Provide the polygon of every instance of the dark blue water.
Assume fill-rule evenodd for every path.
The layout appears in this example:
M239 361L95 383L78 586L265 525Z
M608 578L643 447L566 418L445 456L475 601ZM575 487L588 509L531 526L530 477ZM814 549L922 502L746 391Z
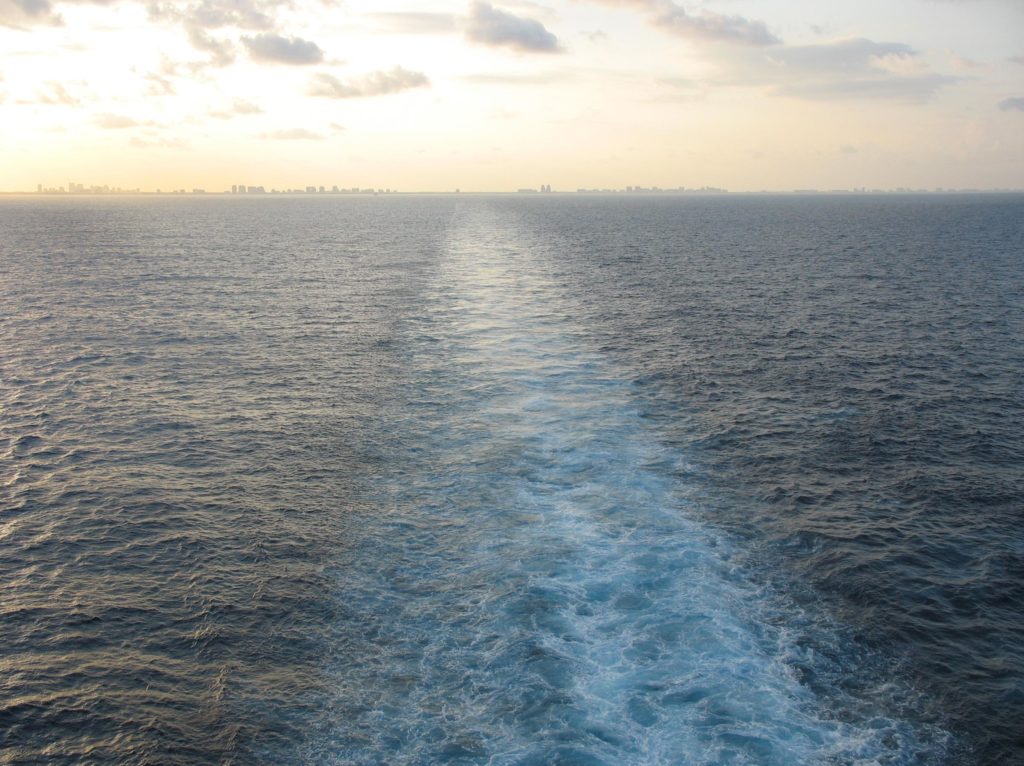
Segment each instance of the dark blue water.
M1024 764L1024 542L1020 530L1024 484L1024 200L1022 196L848 198L516 198L4 200L0 214L0 760L13 763L662 764Z

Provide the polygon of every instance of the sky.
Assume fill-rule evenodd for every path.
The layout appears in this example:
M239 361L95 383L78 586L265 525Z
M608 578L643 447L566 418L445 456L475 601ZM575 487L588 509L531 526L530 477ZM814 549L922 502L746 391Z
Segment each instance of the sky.
M549 184L555 189L720 186L735 191L854 188L1024 188L1024 0L342 0L0 0L0 192L64 186L69 182L126 187L221 191L237 184L293 189L313 185L392 188L404 191L503 191Z

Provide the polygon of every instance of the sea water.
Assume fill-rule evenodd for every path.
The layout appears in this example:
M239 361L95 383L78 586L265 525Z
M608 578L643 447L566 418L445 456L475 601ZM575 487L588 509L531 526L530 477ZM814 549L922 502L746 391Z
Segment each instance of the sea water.
M437 197L253 199L10 199L0 204L0 455L0 569L4 575L0 653L0 751L9 762L99 762L411 764L855 764L1012 763L1022 759L1024 552L1020 539L1024 197Z

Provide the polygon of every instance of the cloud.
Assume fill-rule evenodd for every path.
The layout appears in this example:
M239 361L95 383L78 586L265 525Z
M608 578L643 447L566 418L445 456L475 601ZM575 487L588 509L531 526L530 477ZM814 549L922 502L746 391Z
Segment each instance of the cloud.
M472 84L487 85L523 85L530 86L551 84L564 81L572 77L568 74L563 72L551 73L511 74L503 73L499 74L483 73L465 75L461 79Z
M923 76L825 80L784 84L777 87L776 94L810 100L866 99L891 100L914 102L927 101L941 88L955 81L955 78L932 74Z
M736 15L725 15L703 10L696 15L691 15L680 6L670 2L666 8L655 16L651 21L655 26L684 37L708 41L725 42L756 46L775 45L781 43L781 39L771 33L763 22Z
M29 16L40 16L52 12L51 4L46 0L12 0L14 6L18 8L24 13Z
M897 59L909 59L917 55L910 46L901 43L877 42L862 37L821 44L798 46L782 46L767 53L768 60L777 66L794 73L862 73L876 69L883 69Z
M252 115L263 114L264 110L257 105L242 99L235 99L226 109L214 110L210 112L210 116L219 119L231 119L236 116L241 115Z
M149 149L150 148L166 148L183 149L188 147L187 143L181 139L173 138L147 138L133 137L129 142L133 147Z
M347 99L392 94L421 87L428 87L430 83L426 75L420 72L407 70L401 67L396 67L390 70L372 72L355 79L343 80L326 73L320 73L315 75L307 94L314 96L338 99Z
M124 129L139 126L138 122L129 117L121 115L107 113L99 115L95 118L96 124L105 129Z
M467 22L466 37L471 41L485 45L507 47L524 52L539 53L557 53L562 51L557 37L546 29L542 23L532 19L522 18L496 8L488 3L477 1L472 4Z
M956 69L962 71L969 71L973 70L984 69L986 65L984 63L961 56L953 51L947 51L947 56L951 65Z
M1001 110L1006 111L1024 111L1024 97L1011 97L1001 101L998 105Z
M1024 55L1019 56L1015 56L1010 58L1010 62L1024 65Z
M55 13L51 4L46 0L0 0L0 25L17 29L23 29L27 26L31 26L43 24L60 24L60 18Z
M216 29L228 27L259 31L269 31L275 27L274 13L283 3L276 3L271 0L200 0L196 2L182 2L173 0L157 1L147 5L151 18L158 20L172 20L200 29Z
M196 50L209 55L208 66L223 67L232 64L235 59L235 46L232 41L211 35L211 31L227 28L271 33L276 27L275 13L282 7L288 7L290 3L277 3L270 0L199 0L195 3L181 0L154 0L147 5L150 18L155 21L176 23L182 26L190 43Z
M771 94L809 100L861 100L868 99L925 102L944 86L957 82L956 78L929 72L913 48L903 43L873 41L862 37L818 44L797 46L778 45L765 48L732 48L714 51L714 59L724 74L715 84L722 85L766 87Z
M262 134L260 138L275 140L324 140L324 136L309 130L302 128L289 129L274 131Z
M309 65L321 63L324 57L323 52L316 43L296 37L287 38L279 35L269 33L257 35L253 37L242 37L242 42L249 52L251 58L257 61L271 63L280 63L292 65Z
M152 96L163 96L176 95L176 90L174 85L168 78L156 73L149 73L144 75L144 79L149 83L146 94Z
M251 102L241 99L235 99L232 106L232 110L235 114L248 115L262 114L264 111L261 107Z
M228 66L235 61L235 46L230 41L215 38L199 26L192 24L186 24L185 29L190 43L195 49L210 55L210 65L221 67Z
M645 13L650 24L675 35L697 41L712 42L721 42L753 46L764 46L780 44L782 40L769 31L765 23L738 15L727 15L705 10L692 13L672 0L594 0L605 5L637 9Z
M377 22L382 30L400 34L442 34L454 32L456 28L456 17L450 14L423 12L382 12L369 15L371 19Z
M36 103L47 105L72 106L78 105L80 100L72 96L61 83L50 82L45 85L44 90L39 93L37 98Z

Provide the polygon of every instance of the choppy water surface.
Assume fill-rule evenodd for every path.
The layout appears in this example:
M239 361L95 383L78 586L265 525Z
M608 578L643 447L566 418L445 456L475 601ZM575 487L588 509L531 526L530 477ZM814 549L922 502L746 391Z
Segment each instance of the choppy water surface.
M0 613L0 758L5 762L459 764L911 764L1024 762L1024 547L1021 526L1024 199L1006 198L516 198L9 200L0 204Z

